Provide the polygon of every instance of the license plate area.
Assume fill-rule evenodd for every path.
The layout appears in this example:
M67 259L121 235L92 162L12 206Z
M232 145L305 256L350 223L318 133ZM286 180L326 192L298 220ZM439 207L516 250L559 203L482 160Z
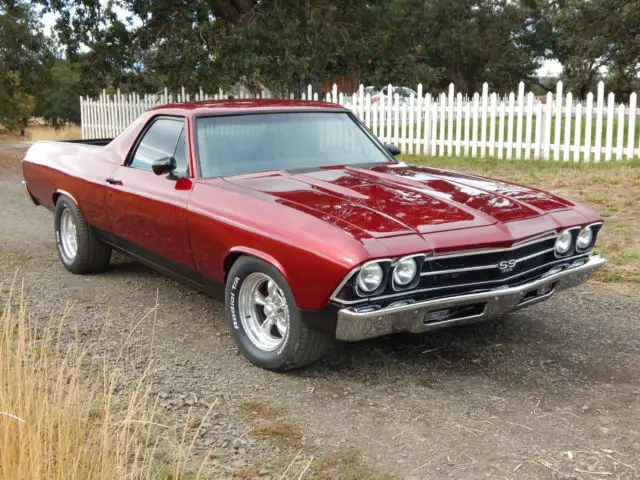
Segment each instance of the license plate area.
M555 283L548 283L540 286L527 292L521 301L519 305L526 303L530 301L551 295L554 291Z
M465 305L436 310L429 311L425 313L424 322L425 325L437 323L445 321L467 318L468 317L472 317L483 314L486 307L486 303L477 303L475 304Z

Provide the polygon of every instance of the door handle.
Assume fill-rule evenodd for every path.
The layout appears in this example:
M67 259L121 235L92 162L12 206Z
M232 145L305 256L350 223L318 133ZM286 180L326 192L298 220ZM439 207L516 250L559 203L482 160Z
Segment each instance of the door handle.
M120 180L113 178L109 177L111 178L107 178L106 181L108 184L115 185L123 185L123 182Z

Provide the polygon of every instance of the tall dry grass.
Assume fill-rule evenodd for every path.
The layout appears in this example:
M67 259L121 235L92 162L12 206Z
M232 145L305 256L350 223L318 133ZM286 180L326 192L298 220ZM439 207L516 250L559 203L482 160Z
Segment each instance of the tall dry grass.
M133 385L118 393L118 367L104 365L96 367L80 345L73 341L62 341L62 321L55 319L44 326L35 325L28 315L22 299L12 299L10 293L0 316L0 479L95 479L100 480L115 479L184 478L193 442L179 443L178 454L168 460L166 449L162 444L169 427L158 423L145 374ZM198 472L188 471L189 478L199 478L203 471L203 462Z

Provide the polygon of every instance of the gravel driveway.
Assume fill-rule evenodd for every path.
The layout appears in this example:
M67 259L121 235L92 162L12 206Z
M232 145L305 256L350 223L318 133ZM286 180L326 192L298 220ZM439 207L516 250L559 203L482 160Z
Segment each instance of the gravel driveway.
M212 449L214 465L222 476L279 478L284 459L292 460L297 452L316 456L311 478L375 478L384 476L422 478L640 478L640 301L637 296L619 296L590 284L512 315L507 321L451 329L419 337L399 336L353 344L339 344L324 362L298 372L277 375L252 366L239 355L229 334L221 304L122 256L115 256L113 268L102 274L77 277L65 271L57 258L50 211L31 206L19 184L20 176L14 171L0 176L0 283L5 294L14 277L24 282L26 299L33 316L45 320L73 305L65 320L95 356L106 355L130 336L131 349L141 353L132 367L142 370L149 359L153 359L152 386L167 417L180 419L190 407L200 416L216 398L216 412L197 442L200 450ZM145 317L159 298L156 312Z

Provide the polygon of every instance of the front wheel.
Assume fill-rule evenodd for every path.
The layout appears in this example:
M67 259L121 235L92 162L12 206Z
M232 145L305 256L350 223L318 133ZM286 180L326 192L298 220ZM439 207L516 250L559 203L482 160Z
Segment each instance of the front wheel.
M253 257L245 256L239 258L232 267L227 278L225 298L227 316L235 341L246 358L259 366L270 370L281 371L302 367L315 361L321 356L332 341L331 334L310 329L303 321L287 282L277 269L271 265Z

